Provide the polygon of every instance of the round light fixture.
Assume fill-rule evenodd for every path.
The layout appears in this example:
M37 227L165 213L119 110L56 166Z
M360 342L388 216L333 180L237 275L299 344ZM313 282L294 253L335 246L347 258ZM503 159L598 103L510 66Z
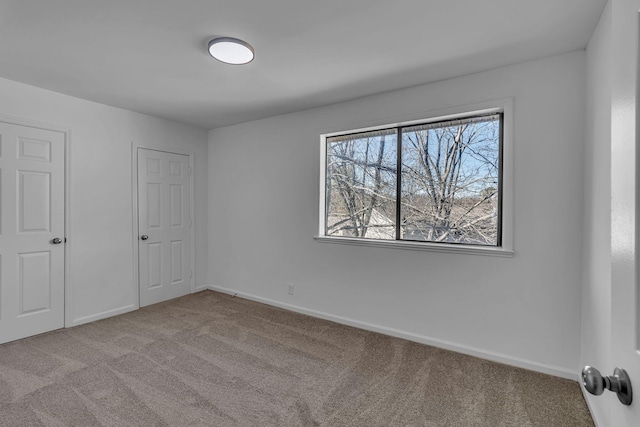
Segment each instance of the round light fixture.
M229 64L245 64L250 62L254 59L255 55L253 47L242 40L229 37L217 37L209 41L208 48L210 55L214 58L222 62Z

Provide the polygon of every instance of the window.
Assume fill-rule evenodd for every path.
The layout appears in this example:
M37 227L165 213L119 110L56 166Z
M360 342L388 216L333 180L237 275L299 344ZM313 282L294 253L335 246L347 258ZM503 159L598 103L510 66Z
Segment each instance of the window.
M410 123L391 127L327 135L323 136L324 175L322 193L321 236L342 240L396 242L454 247L503 248L503 205L504 109L494 110Z

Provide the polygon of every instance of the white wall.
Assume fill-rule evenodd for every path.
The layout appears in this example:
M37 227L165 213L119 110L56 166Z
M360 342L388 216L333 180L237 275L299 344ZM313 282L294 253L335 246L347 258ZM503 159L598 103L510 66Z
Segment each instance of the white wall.
M585 170L590 172L585 174L584 245L581 344L581 355L580 366L591 365L603 370L610 366L611 320L611 133L612 25L611 4L608 3L587 48L587 99L585 149ZM609 404L607 396L597 397L585 394L595 420L608 420L607 404Z
M207 257L207 220L206 216L207 178L207 131L160 119L59 94L0 78L0 114L65 126L71 129L70 147L71 197L69 246L72 270L67 272L67 280L72 290L72 303L67 317L71 325L86 322L135 308L136 287L134 289L133 262L132 166L131 151L132 142L153 147L177 147L195 152L195 200L196 260L195 283L201 286L205 280Z
M207 279L211 285L276 304L395 334L574 379L579 372L584 144L585 52L579 51L422 86L401 90L330 106L214 130L209 132L209 267ZM326 131L354 128L406 118L418 118L426 111L508 97L514 97L515 171L515 257L501 258L319 243L312 238L317 232L319 173L319 134ZM295 295L287 295L287 283L295 284Z

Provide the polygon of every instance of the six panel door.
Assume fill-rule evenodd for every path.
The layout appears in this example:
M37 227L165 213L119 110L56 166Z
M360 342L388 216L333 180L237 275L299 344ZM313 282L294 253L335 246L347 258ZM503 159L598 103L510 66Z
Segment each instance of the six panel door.
M0 343L6 342L64 327L64 166L65 135L59 132L0 122Z
M191 225L190 176L189 157L185 155L140 148L138 152L139 279L140 307L188 294L191 290L192 273L191 268Z

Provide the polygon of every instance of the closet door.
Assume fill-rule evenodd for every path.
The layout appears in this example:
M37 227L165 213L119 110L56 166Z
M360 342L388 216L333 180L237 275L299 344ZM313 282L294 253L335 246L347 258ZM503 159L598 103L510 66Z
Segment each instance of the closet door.
M65 254L64 201L65 135L59 132L0 122L0 342L10 341L64 327L64 258Z
M189 157L185 155L140 148L138 152L138 203L139 247L139 265L140 307L185 295L191 292L192 273L191 268L191 228L192 224L190 209L190 176Z

